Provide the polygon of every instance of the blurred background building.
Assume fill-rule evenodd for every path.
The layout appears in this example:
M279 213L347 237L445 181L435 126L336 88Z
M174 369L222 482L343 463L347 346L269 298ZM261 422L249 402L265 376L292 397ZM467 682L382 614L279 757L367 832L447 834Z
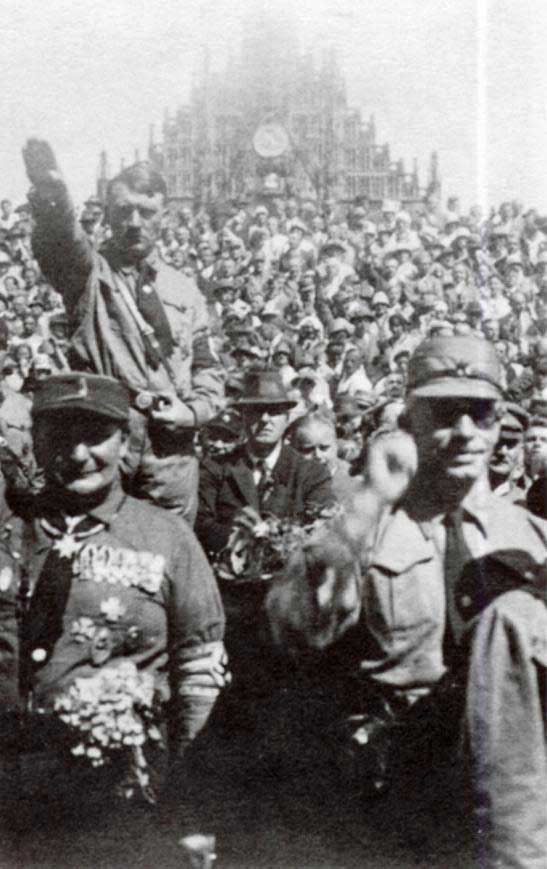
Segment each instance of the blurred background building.
M275 196L354 203L368 201L373 208L386 198L397 200L409 209L429 191L440 192L438 160L433 152L425 185L421 185L415 160L411 171L406 170L403 160L393 160L387 143L378 144L374 116L364 120L360 111L348 105L345 82L333 51L324 54L319 62L311 54L301 54L293 27L262 17L249 24L238 54L230 58L223 73L213 72L209 55L205 48L202 70L198 70L188 103L172 114L165 112L161 142L156 142L151 128L148 156L166 176L170 201L176 208L185 203L197 207L213 203L241 201L257 204ZM106 153L102 153L97 194L104 196L109 173Z

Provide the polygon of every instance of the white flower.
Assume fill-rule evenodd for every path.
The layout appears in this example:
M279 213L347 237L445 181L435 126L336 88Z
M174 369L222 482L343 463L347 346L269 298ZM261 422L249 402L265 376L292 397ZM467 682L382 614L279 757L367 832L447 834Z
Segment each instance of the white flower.
M107 622L116 623L125 614L126 609L122 604L119 598L115 597L110 597L101 603L100 610L105 617Z
M83 616L73 622L70 632L76 642L84 642L93 638L96 631L96 626L91 618Z

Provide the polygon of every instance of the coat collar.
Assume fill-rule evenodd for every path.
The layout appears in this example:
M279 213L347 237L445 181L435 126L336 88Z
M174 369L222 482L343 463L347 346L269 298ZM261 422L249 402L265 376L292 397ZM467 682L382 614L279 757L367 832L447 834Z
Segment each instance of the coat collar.
M248 504L258 509L258 499L256 486L253 477L252 466L244 447L236 457L232 457L227 476L233 480L239 489L242 496ZM297 454L288 446L283 444L279 457L272 471L273 495L288 484Z

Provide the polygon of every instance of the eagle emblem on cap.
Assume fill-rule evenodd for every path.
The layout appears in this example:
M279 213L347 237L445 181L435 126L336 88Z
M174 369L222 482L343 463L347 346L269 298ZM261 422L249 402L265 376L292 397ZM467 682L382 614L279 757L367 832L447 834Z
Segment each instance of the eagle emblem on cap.
M454 370L454 374L458 377L469 377L472 373L472 367L468 364L463 361L457 362Z

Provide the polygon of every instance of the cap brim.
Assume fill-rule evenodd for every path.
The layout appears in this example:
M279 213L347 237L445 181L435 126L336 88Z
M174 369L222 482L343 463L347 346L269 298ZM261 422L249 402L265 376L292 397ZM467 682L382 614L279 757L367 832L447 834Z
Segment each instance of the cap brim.
M234 402L237 406L244 406L261 407L265 408L270 407L274 407L278 409L282 408L291 409L297 406L298 402L294 400L266 400L258 398L255 399L242 397Z
M129 420L129 414L124 414L119 407L102 405L100 406L90 406L89 402L84 399L71 398L60 402L44 403L32 408L31 412L34 417L46 414L61 414L75 410L90 416L96 416L106 418L121 423Z
M409 394L416 397L447 398L464 398L494 400L502 398L502 391L489 382L463 377L457 378L438 378L420 387L409 389Z

